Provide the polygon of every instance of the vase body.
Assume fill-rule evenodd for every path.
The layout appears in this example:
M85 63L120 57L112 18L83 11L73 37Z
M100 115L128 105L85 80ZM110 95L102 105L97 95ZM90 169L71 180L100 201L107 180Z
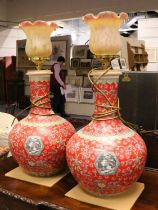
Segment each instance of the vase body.
M57 115L54 114L51 108L49 97L49 92L50 84L49 86L50 78L50 71L46 70L41 71L31 71L28 73L30 82L31 102L36 105L31 108L31 109L27 117L22 120L14 126L9 135L9 143L11 152L13 156L20 166L24 169L26 173L37 176L49 176L57 173L62 170L65 164L65 156L66 144L70 137L74 134L75 130L73 126L66 120Z
M84 190L94 195L103 197L109 194L114 194L122 192L129 188L140 176L144 167L146 159L146 147L141 137L133 130L123 124L121 120L117 117L117 113L112 113L112 114L104 117L100 120L93 120L86 126L73 135L68 142L66 152L68 164L72 174ZM105 93L109 100L113 106L117 106L117 98L118 76L113 75L98 80L96 86ZM94 114L105 113L111 109L110 107L106 109L102 107L109 104L105 98L98 90L94 89L96 97L96 106Z

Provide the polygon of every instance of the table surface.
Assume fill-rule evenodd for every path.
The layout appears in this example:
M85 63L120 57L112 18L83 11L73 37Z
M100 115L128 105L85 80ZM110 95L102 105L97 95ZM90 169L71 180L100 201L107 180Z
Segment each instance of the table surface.
M25 203L31 204L37 206L40 204L42 204L50 209L65 210L69 209L74 210L107 210L108 208L99 207L94 205L92 205L73 199L66 197L64 194L74 187L77 183L76 182L70 173L63 178L51 188L23 181L8 177L4 176L5 173L17 167L17 163L11 157L0 161L0 193L4 195L21 201ZM132 210L158 210L158 170L145 169L143 173L139 180L145 184L145 188L144 190L132 208Z

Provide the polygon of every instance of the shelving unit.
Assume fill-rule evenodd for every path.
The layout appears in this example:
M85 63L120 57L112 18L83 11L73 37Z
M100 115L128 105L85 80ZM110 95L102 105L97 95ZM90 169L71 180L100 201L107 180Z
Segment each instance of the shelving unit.
M129 69L131 69L133 71L143 71L146 66L148 63L148 55L146 51L145 52L145 47L142 43L141 46L137 46L131 45L131 44L127 42L128 59L129 65Z

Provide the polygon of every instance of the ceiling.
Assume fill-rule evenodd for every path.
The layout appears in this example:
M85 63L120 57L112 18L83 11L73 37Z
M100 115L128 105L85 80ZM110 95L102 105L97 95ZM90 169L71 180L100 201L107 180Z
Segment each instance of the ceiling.
M66 0L66 4L64 0L53 1L55 0L38 0L38 5L36 0L27 0L27 2L23 0L2 0L6 2L6 19L0 19L0 29L11 28L16 25L18 25L21 21L26 20L31 20L31 21L39 19L46 20L62 20L59 22L68 30L73 30L78 31L81 33L85 33L87 30L87 26L83 22L81 17L86 14L90 12L96 14L101 11L108 10L119 12L123 11L128 12L129 18L127 22L121 27L120 32L122 36L129 36L138 29L138 20L141 18L149 18L158 17L158 0L135 0L131 1L123 0L90 0L92 1L86 0ZM62 19L67 19L63 21Z
M40 0L4 0L2 1L6 1L6 14L7 20L20 22L24 20L35 20L39 19L46 20L58 20L72 18L76 18L81 17L87 13L93 13L95 14L101 11L105 11L106 10L110 11L114 11L118 13L122 12L122 11L130 13L144 11L153 11L158 10L158 0L131 0L133 1L125 0L65 0L44 0L46 1Z

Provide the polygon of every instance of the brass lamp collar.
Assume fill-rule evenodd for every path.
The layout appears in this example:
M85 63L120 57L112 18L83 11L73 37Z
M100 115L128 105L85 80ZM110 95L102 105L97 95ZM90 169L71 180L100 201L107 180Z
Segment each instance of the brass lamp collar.
M47 57L29 57L29 61L30 60L35 63L37 71L38 70L42 69L41 68L41 66L45 60L49 60L48 59Z

